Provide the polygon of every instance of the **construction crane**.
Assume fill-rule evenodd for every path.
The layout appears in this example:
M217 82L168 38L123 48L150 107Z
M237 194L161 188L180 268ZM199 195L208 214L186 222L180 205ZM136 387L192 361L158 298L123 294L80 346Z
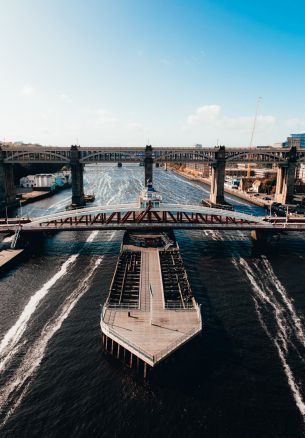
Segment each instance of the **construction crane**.
M255 131L258 113L259 105L262 98L263 97L258 97L256 106L255 117L254 117L252 129L249 147L248 166L247 169L247 176L248 178L251 177L251 157L250 157L253 144L253 140Z

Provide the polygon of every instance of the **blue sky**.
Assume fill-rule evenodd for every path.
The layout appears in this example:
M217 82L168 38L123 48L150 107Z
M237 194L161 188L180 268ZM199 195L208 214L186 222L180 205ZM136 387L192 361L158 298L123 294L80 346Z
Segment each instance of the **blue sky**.
M83 145L104 146L145 145L148 137L151 145L178 146L190 146L197 142L211 147L218 142L230 146L244 146L249 144L257 97L262 97L254 140L254 144L271 144L283 140L292 132L305 131L305 25L305 3L299 1L183 0L0 0L0 49L1 57L0 80L0 140L34 142L56 145L69 145L77 142Z

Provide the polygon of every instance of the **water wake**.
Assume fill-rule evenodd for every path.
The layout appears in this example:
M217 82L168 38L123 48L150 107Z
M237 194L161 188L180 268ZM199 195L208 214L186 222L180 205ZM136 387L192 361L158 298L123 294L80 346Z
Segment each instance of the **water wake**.
M41 302L46 296L50 290L56 283L56 282L64 277L67 273L72 264L74 264L79 254L76 254L69 257L63 264L58 272L50 279L37 291L33 294L16 322L8 331L3 338L0 344L0 371L2 371L7 363L16 353L14 348L21 338L31 317Z
M0 372L3 371L10 361L17 353L20 347L19 342L22 337L33 314L42 301L47 295L52 287L60 280L64 278L75 263L80 253L71 256L63 263L59 271L50 279L37 291L33 294L16 322L8 331L3 338L0 344ZM93 231L86 240L87 243L92 242L98 233L98 231Z
M82 296L86 293L90 286L90 281L103 259L103 257L99 257L90 268L84 280L73 292L70 296L66 298L65 302L48 323L44 326L39 337L29 349L23 358L21 363L10 378L7 384L0 390L0 403L1 411L5 415L0 425L3 427L20 404L27 393L33 376L40 365L46 351L49 342L60 328L75 306Z
M304 346L304 329L292 303L284 287L276 276L269 262L263 255L261 259L264 270L261 269L259 263L255 261L253 268L244 258L233 259L233 264L239 269L243 270L251 284L254 295L253 298L255 305L255 309L261 326L275 347L294 399L305 424L305 405L300 386L289 363L289 345L298 350L292 339L294 333ZM275 336L273 336L267 325L263 315L264 310L268 316L270 309L274 317L276 323ZM275 292L280 293L281 301L277 298ZM268 279L264 275L264 271L268 273Z

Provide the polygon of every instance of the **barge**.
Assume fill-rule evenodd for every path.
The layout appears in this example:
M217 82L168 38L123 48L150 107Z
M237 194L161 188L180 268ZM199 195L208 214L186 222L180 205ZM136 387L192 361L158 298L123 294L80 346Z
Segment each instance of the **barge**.
M121 360L147 377L149 369L156 367L186 343L201 333L202 324L200 307L193 296L177 243L173 232L163 231L131 231L125 232L120 254L110 288L107 300L102 309L101 324L103 350ZM148 206L157 207L162 202L161 195L153 189L150 182L139 199L140 205L144 208Z

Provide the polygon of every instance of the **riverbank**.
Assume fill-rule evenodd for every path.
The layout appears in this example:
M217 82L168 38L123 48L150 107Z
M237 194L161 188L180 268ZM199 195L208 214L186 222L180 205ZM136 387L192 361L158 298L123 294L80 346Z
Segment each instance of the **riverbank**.
M22 206L33 202L53 196L55 193L56 192L48 191L31 191L33 192L23 193L20 199L20 201Z
M244 200L254 205L256 205L260 207L267 208L269 207L271 201L267 201L262 199L257 199L250 195L246 193L240 191L236 189L231 189L227 187L224 187L225 194L226 193L227 193ZM210 186L211 185L211 181L207 178L205 178L189 174L180 170L174 169L175 168L170 168L172 171L184 177L184 178Z
M22 206L39 201L43 199L51 197L66 189L71 188L71 184L67 184L61 187L58 187L54 190L43 190L45 191L38 190L34 190L27 192L28 191L17 192L17 197L15 202L7 206L7 211L11 211ZM0 213L2 213L6 211L6 207L0 209Z

